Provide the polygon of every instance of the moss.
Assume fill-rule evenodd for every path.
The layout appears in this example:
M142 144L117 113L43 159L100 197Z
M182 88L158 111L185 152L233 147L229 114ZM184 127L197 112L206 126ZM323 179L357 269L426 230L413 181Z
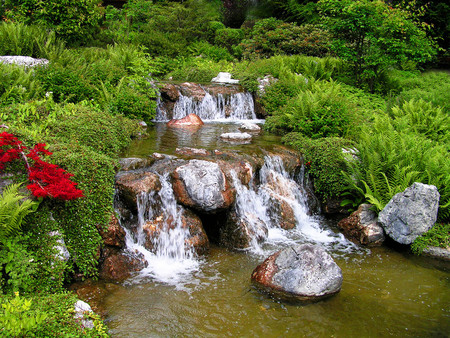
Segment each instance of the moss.
M423 252L423 250L429 246L439 247L446 248L450 247L450 224L437 223L427 232L418 238L412 243L411 248L415 254L419 254Z

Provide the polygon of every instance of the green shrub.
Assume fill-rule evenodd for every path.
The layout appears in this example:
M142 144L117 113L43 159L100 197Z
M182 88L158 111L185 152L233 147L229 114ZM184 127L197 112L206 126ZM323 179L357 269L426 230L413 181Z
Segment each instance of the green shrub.
M33 70L19 66L0 63L0 76L2 80L0 83L0 107L20 102L23 102L34 98L39 95L40 87L39 81L36 78Z
M236 45L240 43L244 37L244 32L240 29L226 28L222 28L224 29L220 29L216 30L215 42L218 46L228 48L231 52L231 46Z
M82 0L74 2L67 0L29 1L23 1L19 2L12 0L6 0L2 2L5 9L5 15L8 20L15 22L22 22L26 24L40 24L54 31L58 37L60 37L68 42L75 43L86 43L99 28L100 21L103 15L102 7L99 8L97 0Z
M230 53L227 48L222 47L214 46L206 42L196 42L187 47L188 52L193 56L200 56L204 58L218 62L222 60L233 62L234 58Z
M343 149L349 149L353 146L350 141L340 138L324 138L313 140L299 133L290 133L283 137L283 142L293 147L300 152L301 152L304 162L309 164L305 166L307 171L314 179L314 186L315 192L323 202L328 198L337 197L341 196L347 189L346 179L342 171L346 168L346 161L343 155Z
M340 94L340 88L338 84L319 81L310 84L307 89L301 91L294 97L288 100L284 106L273 111L273 117L268 117L266 127L270 130L279 130L300 132L306 136L313 138L328 137L345 137L351 124L352 117L349 104Z
M22 23L10 23L2 22L0 25L0 55L16 55L29 56L37 58L55 58L59 56L64 48L64 43L59 39L57 39L55 33L52 31L48 31L44 28L39 26L28 26Z
M210 21L207 26L206 34L206 38L209 43L214 43L215 38L217 29L218 30L227 28L226 27L222 22L216 21Z
M331 40L331 35L326 31L314 25L307 25L299 26L271 18L257 21L249 35L242 41L243 57L250 60L269 57L275 55L286 54L288 55L301 54L312 56L325 56L330 54Z
M207 60L199 58L194 59L188 59L182 67L169 74L173 80L178 81L186 81L197 82L201 83L210 82L212 78L216 77L219 72L231 71L233 66L224 60L218 62L214 62L211 60Z

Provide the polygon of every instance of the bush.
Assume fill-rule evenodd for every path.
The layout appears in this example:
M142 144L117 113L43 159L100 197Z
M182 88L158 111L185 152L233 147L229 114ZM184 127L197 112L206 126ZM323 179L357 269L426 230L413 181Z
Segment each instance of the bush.
M314 178L314 186L315 192L324 203L327 198L339 197L346 191L347 187L345 176L342 172L346 167L346 162L342 152L344 148L352 148L352 143L347 140L340 138L325 138L313 140L299 133L290 133L283 137L283 142L293 147L301 153L305 163L309 163L306 167L307 172Z
M411 246L411 250L416 254L420 254L429 246L447 248L450 246L450 224L437 223L428 231L424 234L415 239Z
M0 75L2 79L0 82L0 107L20 102L31 100L39 95L40 87L40 83L35 77L34 71L20 66L4 64L0 62ZM5 120L6 120L8 116L4 116Z
M197 82L201 83L210 82L212 78L216 77L219 72L230 71L232 70L232 65L225 61L217 62L212 61L199 58L195 58L193 59L188 59L182 67L169 74L175 81L184 81Z
M317 26L309 25L298 26L294 24L288 23L272 18L258 20L247 38L242 41L241 46L243 50L243 58L251 60L258 58L265 58L275 55L286 54L288 55L301 54L312 56L318 56L322 57L330 54L331 38L330 34Z
M230 53L227 48L222 47L214 46L206 42L198 42L191 44L188 48L189 53L193 56L197 56L217 62L222 61L220 60L230 61L230 62L234 60L233 56Z
M239 44L244 37L244 32L240 29L226 28L222 28L224 29L220 29L216 30L215 41L215 42L218 46L228 48L229 51L231 51L231 46Z

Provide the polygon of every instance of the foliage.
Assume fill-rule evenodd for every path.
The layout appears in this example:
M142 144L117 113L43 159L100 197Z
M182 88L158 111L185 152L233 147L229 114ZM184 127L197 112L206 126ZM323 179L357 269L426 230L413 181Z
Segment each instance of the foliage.
M228 71L232 71L232 65L224 60L217 62L200 58L195 58L191 59L187 59L186 61L180 68L169 74L173 80L178 81L187 81L203 83L206 82L210 82L212 78L216 77L219 72Z
M15 236L20 232L23 219L30 213L36 210L38 204L29 199L22 201L26 196L19 193L20 184L11 184L5 188L0 196L0 246L7 239Z
M45 149L46 145L43 143L38 143L32 148L25 147L20 140L12 134L5 132L0 133L0 169L3 169L7 163L19 158L24 161L26 171L27 171L29 183L27 187L35 197L42 198L47 196L64 200L70 200L82 197L83 195L82 191L76 188L77 183L70 180L71 174L56 165L46 162L41 159L41 155L51 155L52 153ZM31 159L32 164L28 163Z
M2 309L0 317L0 322L5 334L15 336L23 336L33 331L45 321L48 317L47 313L30 309L32 304L32 300L20 297L18 291L15 295L15 297L4 303L2 303Z
M366 82L370 91L374 91L376 82L389 67L404 64L411 61L417 63L429 61L435 53L432 42L426 37L426 33L412 21L408 13L399 9L394 9L384 2L380 1L364 0L353 1L349 0L342 1L334 0L322 0L318 3L325 26L333 33L334 37L332 48L338 56L350 62L353 66L353 71L357 85L361 85Z
M34 75L34 72L19 66L0 63L0 75L2 79L0 83L0 107L15 103L22 102L35 98L37 95L39 84Z
M57 38L54 31L48 31L41 26L28 26L21 22L15 23L10 23L2 22L0 25L0 55L17 55L28 56L38 58L55 58L59 56L65 47L64 42Z
M353 146L348 140L332 137L313 140L299 133L290 133L283 137L283 142L293 147L302 153L304 162L308 164L306 167L307 171L313 178L315 191L324 202L327 198L340 196L345 192L346 188L345 178L342 172L346 167L346 163L342 149L344 148L348 149Z
M40 24L54 31L57 36L71 43L75 43L85 42L92 37L92 36L99 27L100 21L103 15L102 8L98 6L97 0L80 0L76 2L65 0L31 1L24 1L4 0L3 5L5 10L4 14L7 20L17 23L34 24Z
M186 49L192 56L196 56L211 60L216 62L220 62L221 60L230 61L230 62L234 60L234 57L230 53L227 48L215 46L210 44L206 42L196 42L192 44Z
M263 58L283 54L291 55L296 54L302 54L312 56L325 56L330 54L330 35L325 30L313 25L307 25L299 26L271 18L260 20L256 22L248 37L242 41L241 46L243 50L243 58L252 60L258 58Z
M288 100L283 107L279 108L271 112L274 115L267 119L266 128L273 131L278 130L300 132L306 136L313 138L328 137L336 136L341 137L346 135L351 122L351 117L348 104L339 92L340 88L336 83L319 81L309 81L311 82L305 90L300 91L296 96Z
M243 30L239 29L227 28L222 28L224 29L219 29L215 31L215 42L218 46L228 48L229 52L233 49L231 47L240 43L244 37L244 33Z
M450 247L450 224L436 223L431 229L424 234L420 236L413 242L411 246L411 250L416 254L420 254L425 249L429 246L446 248Z
M397 193L401 192L414 182L418 182L435 185L441 195L438 219L443 222L448 221L450 214L450 191L449 187L450 179L448 173L450 169L450 163L448 159L448 144L427 139L424 135L412 132L413 126L408 130L401 130L401 125L392 120L385 114L375 118L374 123L363 127L356 147L358 160L348 162L349 166L348 179L349 184L358 191L380 210L384 207L387 202Z
M6 321L8 317L9 324L12 324L11 319L24 324L31 318L37 319L44 318L44 320L39 321L39 325L35 325L26 332L26 336L39 337L109 337L105 330L105 324L94 314L89 314L85 315L85 319L93 319L94 325L94 329L87 329L82 327L79 319L74 318L74 305L77 301L76 296L71 292L62 292L64 293L46 294L35 295L31 298L25 298L19 295L4 297L0 301L4 305L0 311L0 320ZM9 311L6 315L5 306ZM7 334L2 331L2 335ZM13 326L17 328L18 324Z

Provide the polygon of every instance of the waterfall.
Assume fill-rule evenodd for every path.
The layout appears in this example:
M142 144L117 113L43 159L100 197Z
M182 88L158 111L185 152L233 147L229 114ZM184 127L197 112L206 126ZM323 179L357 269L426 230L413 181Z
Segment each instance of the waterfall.
M194 113L199 116L202 120L210 121L225 120L230 121L256 119L256 116L254 106L254 101L251 93L236 93L228 96L224 96L220 93L216 96L214 96L205 91L204 97L200 100L180 94L173 108L173 119L180 119L192 113ZM161 101L159 101L157 111L156 121L167 121L170 114L163 108Z
M165 283L177 285L185 276L197 270L200 264L196 257L193 247L187 245L186 240L189 235L189 229L183 228L182 219L182 208L177 204L169 178L169 173L163 175L159 175L161 183L161 190L157 193L152 192L139 195L137 200L138 212L138 220L137 227L134 234L127 230L126 243L128 250L132 252L138 252L142 254L147 262L148 266L141 271L139 278L148 276ZM146 227L153 231L153 237L146 233ZM150 251L148 248L150 246L154 249Z
M323 244L337 244L346 240L340 235L336 235L330 231L322 229L318 221L309 215L304 189L295 181L294 177L288 174L284 167L282 160L279 156L265 156L265 161L260 171L260 185L256 188L252 183L250 188L246 187L234 176L234 182L236 193L236 208L238 215L249 227L249 232L255 236L251 243L251 251L260 254L264 252L255 237L262 236L266 237L266 244L277 243L287 244L300 241L313 242ZM274 203L285 202L287 206L291 208L294 218L295 228L291 230L280 229L280 212L274 207ZM268 234L263 234L265 228Z

